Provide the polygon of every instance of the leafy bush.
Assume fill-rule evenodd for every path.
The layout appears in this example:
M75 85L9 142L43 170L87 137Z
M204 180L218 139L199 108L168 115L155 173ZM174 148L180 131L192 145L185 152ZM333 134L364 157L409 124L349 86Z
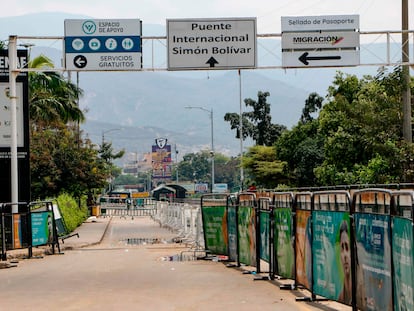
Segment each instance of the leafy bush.
M81 206L79 209L77 201L74 198L67 194L61 194L57 199L58 205L64 221L66 225L68 231L71 232L77 228L88 216L88 210L86 206L86 203L84 199L81 200Z

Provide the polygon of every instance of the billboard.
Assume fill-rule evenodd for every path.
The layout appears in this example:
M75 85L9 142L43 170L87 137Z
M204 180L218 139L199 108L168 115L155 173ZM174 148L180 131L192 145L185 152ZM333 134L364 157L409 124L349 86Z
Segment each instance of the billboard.
M167 144L167 138L158 138L154 140L156 144L152 146L152 178L158 179L169 180L171 179L172 168L171 145Z

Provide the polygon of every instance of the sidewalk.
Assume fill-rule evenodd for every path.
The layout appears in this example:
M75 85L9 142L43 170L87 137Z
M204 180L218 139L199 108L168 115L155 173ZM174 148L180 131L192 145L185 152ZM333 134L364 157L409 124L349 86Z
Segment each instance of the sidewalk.
M111 217L99 218L93 216L90 217L83 223L71 234L78 234L63 240L59 239L59 244L61 252L72 249L85 247L98 244L102 241L102 239L111 220ZM0 262L0 268L7 268L17 260L20 259L27 258L29 253L28 248L21 249L9 250L7 252L7 261ZM40 257L52 253L52 247L49 246L32 247L32 257ZM58 252L57 246L54 252Z

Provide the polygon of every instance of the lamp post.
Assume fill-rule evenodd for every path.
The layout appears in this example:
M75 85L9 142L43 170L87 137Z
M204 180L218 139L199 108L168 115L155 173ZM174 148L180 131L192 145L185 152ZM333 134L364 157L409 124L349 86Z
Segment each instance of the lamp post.
M211 149L210 153L211 157L211 193L213 193L213 190L215 182L215 170L214 159L215 155L214 146L214 138L213 119L213 109L209 110L203 107L193 106L187 106L186 109L199 109L209 113L211 124Z
M410 59L409 54L409 35L408 31L409 27L408 0L402 0L402 64L403 62L402 70L402 74L404 83L404 87L402 92L403 112L403 134L404 140L410 143L412 142L412 116L411 101L410 78L410 68L408 64Z
M174 147L175 151L176 172L176 181L177 185L179 181L178 164L178 155L179 151L177 150L177 146L175 143Z
M241 71L239 68L238 72L239 78L239 102L240 106L239 121L239 129L240 149L240 190L242 193L244 186L244 171L242 163L243 163L243 122L242 95L242 82Z
M105 139L105 134L113 131L118 131L122 129L120 128L114 128L112 129L107 130L103 131L102 132L102 146L104 145Z

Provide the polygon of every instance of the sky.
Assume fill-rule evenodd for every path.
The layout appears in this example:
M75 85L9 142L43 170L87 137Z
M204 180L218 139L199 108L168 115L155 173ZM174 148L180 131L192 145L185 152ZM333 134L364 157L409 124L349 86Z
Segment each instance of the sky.
M276 33L281 33L281 16L347 15L356 14L360 16L360 31L369 31L401 30L401 13L402 0L210 0L206 1L192 0L78 0L14 0L7 3L7 8L0 9L0 17L7 17L46 12L60 12L85 15L96 19L105 18L121 19L126 18L139 18L145 24L156 24L165 25L168 18L188 18L257 17L257 34ZM409 23L409 29L414 29L414 2L409 0L409 15L411 19Z

